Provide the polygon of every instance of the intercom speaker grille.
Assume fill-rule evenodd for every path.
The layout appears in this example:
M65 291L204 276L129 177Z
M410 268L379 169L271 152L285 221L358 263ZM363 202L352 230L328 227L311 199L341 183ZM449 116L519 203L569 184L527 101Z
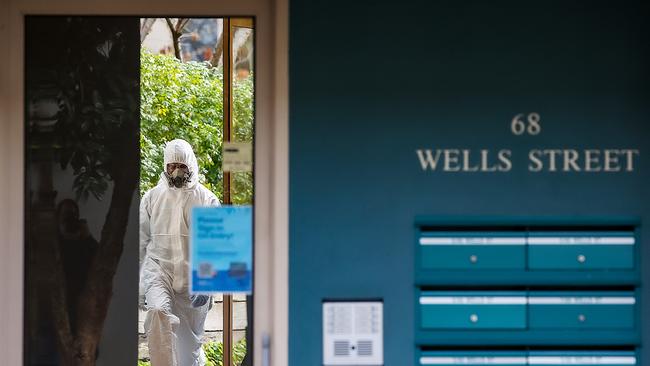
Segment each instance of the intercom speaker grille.
M357 354L360 356L372 356L373 352L373 342L369 340L359 340L357 344L357 349L358 347Z
M348 341L335 341L334 344L334 355L337 356L348 356L350 351L350 346Z

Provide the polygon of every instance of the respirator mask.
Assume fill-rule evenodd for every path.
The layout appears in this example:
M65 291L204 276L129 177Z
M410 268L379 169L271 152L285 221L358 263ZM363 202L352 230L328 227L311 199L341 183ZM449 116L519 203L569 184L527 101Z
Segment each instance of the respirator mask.
M168 181L170 187L180 188L186 185L189 181L192 175L187 168L183 168L179 166L175 166L171 174L165 171L165 175Z

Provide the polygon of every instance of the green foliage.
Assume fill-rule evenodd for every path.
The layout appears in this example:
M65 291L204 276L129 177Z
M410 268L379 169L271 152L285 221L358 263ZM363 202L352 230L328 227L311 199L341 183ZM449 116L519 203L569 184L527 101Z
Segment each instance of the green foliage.
M236 342L233 348L233 363L238 366L241 365L244 358L247 352L247 348L246 339L244 338L237 342Z
M223 366L223 343L219 342L211 342L203 345L203 348L207 359L206 366ZM241 365L243 359L246 353L246 343L245 339L241 339L240 341L235 343L233 347L232 360L235 366Z
M176 138L184 139L192 145L199 164L200 181L209 189L222 197L221 183L223 176L221 170L221 149L223 138L223 79L220 73L204 64L193 62L183 63L170 56L152 54L143 49L141 53L141 175L140 186L142 194L156 185L163 170L163 151L165 143Z
M141 53L141 168L140 189L142 194L156 185L163 170L163 151L165 142L178 138L182 138L191 144L197 157L200 171L200 182L223 199L222 149L223 133L223 77L221 69L212 68L206 63L189 62L183 63L171 56L154 55L143 49ZM254 94L253 77L239 81L233 80L233 140L253 142ZM252 203L253 186L251 173L238 173L233 175L232 201L237 204Z
M74 177L73 185L77 198L86 201L91 194L97 200L103 199L111 181L116 181L122 174L123 166L136 163L132 157L126 155L136 147L137 125L137 67L134 63L137 57L137 30L131 26L132 22L89 17L72 17L62 21L54 18L41 23L54 37L49 44L30 49L30 71L27 75L26 96L31 109L42 103L57 102L56 124L52 128L42 125L38 121L29 123L29 148L34 151L40 150L52 156L63 169L72 168Z
M240 80L235 78L233 81L233 141L249 142L253 142L254 94L253 76Z
M209 342L202 345L207 359L206 366L223 366L223 342ZM240 341L236 342L233 348L233 365L237 366L241 365L247 350L246 341L245 339L241 339ZM151 366L149 360L138 360L138 366Z
M237 79L233 80L233 140L243 142L253 142L254 128L253 130L254 112L254 79L252 76L241 80ZM232 200L233 204L253 204L253 177L252 172L238 172L232 174Z
M219 342L215 342L213 343L209 343L202 345L207 359L206 366L223 366L223 343Z

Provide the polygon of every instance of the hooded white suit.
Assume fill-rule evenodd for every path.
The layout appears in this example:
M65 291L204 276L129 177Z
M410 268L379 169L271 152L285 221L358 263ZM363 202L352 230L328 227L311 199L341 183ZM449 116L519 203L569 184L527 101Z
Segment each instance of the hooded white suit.
M189 260L189 237L190 213L193 206L209 206L219 205L219 201L214 194L198 182L198 164L191 147L186 141L177 139L167 143L164 153L164 162L165 166L158 185L146 193L141 200L140 211L140 293L146 298L147 310L145 324L152 366L201 366L205 364L205 356L201 347L201 339L209 304L196 308L192 307L188 290ZM168 163L181 163L186 165L191 173L189 181L181 188L170 186L164 172Z

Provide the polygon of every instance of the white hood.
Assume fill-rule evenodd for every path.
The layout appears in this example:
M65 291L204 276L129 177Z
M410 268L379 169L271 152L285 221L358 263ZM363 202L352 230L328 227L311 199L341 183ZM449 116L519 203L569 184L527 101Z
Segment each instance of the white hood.
M161 182L167 185L167 180L165 176L166 168L167 164L172 163L181 163L187 166L191 175L186 188L193 188L198 182L199 175L197 159L190 144L184 140L180 139L177 139L170 141L166 144L164 152L164 162L163 171L161 175Z

